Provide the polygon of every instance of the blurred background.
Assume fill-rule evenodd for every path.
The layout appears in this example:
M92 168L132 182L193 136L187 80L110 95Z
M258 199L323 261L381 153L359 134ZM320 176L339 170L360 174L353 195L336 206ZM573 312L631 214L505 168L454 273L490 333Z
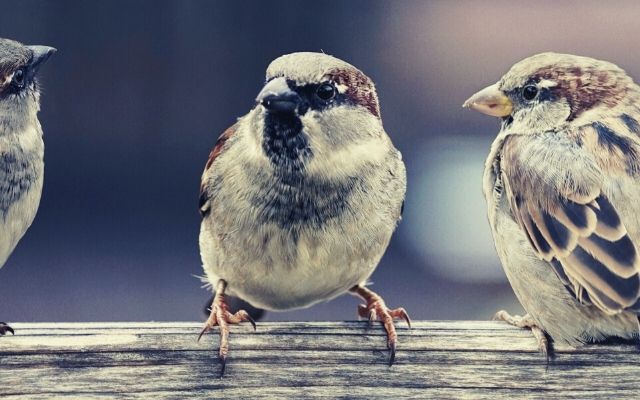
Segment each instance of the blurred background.
M640 80L639 2L561 1L268 1L67 1L1 0L0 35L30 44L52 45L60 50L42 70L43 97L40 118L45 132L46 168L43 198L37 218L0 273L0 321L95 321L202 320L202 308L209 295L195 276L202 274L197 242L200 218L197 207L200 174L218 134L249 110L263 82L266 65L279 55L297 51L323 51L348 61L366 72L377 84L385 127L407 162L409 184L404 219L372 281L391 307L405 306L414 319L488 319L499 308L522 312L502 272L492 243L480 184L484 160L498 127L497 120L460 108L465 98L496 80L516 61L540 51L570 52L614 61ZM268 314L267 320L354 319L358 300L347 296L306 310Z

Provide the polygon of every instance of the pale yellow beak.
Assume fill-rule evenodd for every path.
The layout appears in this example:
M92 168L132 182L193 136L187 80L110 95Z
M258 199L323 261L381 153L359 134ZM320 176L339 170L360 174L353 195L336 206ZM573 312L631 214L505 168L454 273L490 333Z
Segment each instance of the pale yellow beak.
M511 100L500 90L497 83L476 93L467 100L463 105L464 108L469 108L491 116L500 117L505 117L511 114L513 107Z

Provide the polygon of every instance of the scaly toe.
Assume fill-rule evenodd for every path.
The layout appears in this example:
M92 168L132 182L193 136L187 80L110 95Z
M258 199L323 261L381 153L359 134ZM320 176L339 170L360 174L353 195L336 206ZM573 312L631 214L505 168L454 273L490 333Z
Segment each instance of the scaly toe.
M220 341L218 352L218 358L221 366L220 377L223 377L226 370L226 366L229 350L229 325L239 324L243 322L249 322L255 331L257 328L255 321L245 310L241 310L233 314L227 311L226 306L223 304L214 304L212 307L212 311L200 333L198 340L206 333L212 330L217 326L219 327Z
M394 322L394 319L403 319L411 329L411 320L405 309L400 307L392 310L387 307L382 297L369 289L361 285L356 285L349 290L362 298L367 303L358 306L358 315L363 318L369 318L369 325L374 321L380 321L386 333L387 341L387 347L389 350L389 366L393 365L395 360L397 343L397 334Z
M393 310L390 313L391 317L395 319L400 318L404 320L407 324L410 330L411 328L411 320L408 314L405 309L401 307Z
M215 313L211 313L210 317L207 320L204 324L204 325L197 339L198 343L201 339L203 335L211 331L218 323L217 324L217 319L215 315Z
M551 358L553 358L553 349L552 345L543 329L539 327L529 313L523 316L515 315L511 315L504 310L500 310L493 317L494 320L503 321L515 327L526 329L530 329L536 340L540 351L545 357L548 363Z

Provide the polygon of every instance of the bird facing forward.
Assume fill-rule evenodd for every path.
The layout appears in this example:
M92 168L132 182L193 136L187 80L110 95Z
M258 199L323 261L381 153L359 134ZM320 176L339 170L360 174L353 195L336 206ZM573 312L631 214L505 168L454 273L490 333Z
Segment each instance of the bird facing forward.
M504 311L497 312L496 317L518 326L531 328L544 352L548 354L550 344L548 337L572 345L606 341L613 338L637 339L639 333L640 287L638 247L640 238L640 89L622 69L608 62L566 54L545 53L530 57L514 65L499 82L477 93L466 102L465 106L502 119L500 131L492 145L485 167L483 186L497 252L516 295L527 313L524 317L511 316Z
M55 52L54 48L43 46L26 46L12 40L0 39L0 268L2 267L34 219L40 200L43 182L44 163L43 161L44 147L42 136L42 129L37 117L40 108L39 101L40 97L36 74L41 65ZM0 335L13 331L8 325L0 322Z
M400 219L406 186L406 172L399 151L395 149L383 127L377 95L372 81L358 69L339 59L320 53L293 53L274 60L267 69L265 85L257 96L255 107L222 134L211 152L202 177L200 204L202 219L199 243L204 270L216 293L203 333L218 325L221 337L219 354L223 367L228 353L228 324L250 321L255 325L246 312L229 313L224 298L225 293L233 294L262 309L285 310L308 307L318 302L329 300L349 291L363 298L366 304L359 307L359 316L384 322L393 363L397 338L393 319L399 317L410 320L404 309L388 310L381 297L364 286L379 262Z

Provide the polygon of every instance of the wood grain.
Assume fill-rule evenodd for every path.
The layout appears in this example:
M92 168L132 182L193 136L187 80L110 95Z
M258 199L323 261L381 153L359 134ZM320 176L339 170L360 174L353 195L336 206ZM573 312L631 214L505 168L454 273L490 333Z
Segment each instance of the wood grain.
M424 322L416 321L412 330L399 326L399 344L396 362L391 368L386 365L385 337L381 326L368 327L365 322L260 323L256 333L248 326L233 326L230 337L231 351L225 376L220 379L216 351L218 336L210 333L199 344L196 340L201 324L195 323L15 323L16 336L0 337L0 398L110 398L118 396L129 398L301 398L550 398L640 398L640 354L634 345L594 345L575 349L564 346L556 346L556 357L549 365L537 350L536 343L529 331L517 329L498 322L435 321Z

